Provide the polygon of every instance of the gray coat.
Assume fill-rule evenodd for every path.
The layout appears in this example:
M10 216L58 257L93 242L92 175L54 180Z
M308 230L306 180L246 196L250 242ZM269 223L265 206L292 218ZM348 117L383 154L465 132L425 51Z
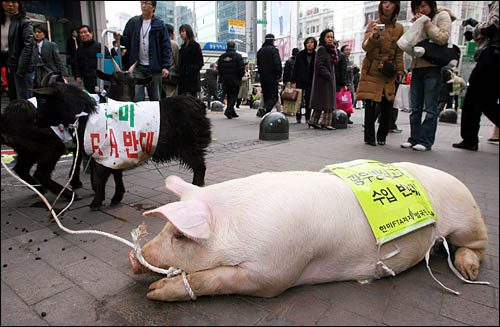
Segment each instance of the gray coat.
M38 51L38 45L35 41L34 47L33 58L36 70L36 77L35 79L38 85L45 75L49 72L53 72L60 75L66 75L66 70L62 60L60 56L57 44L44 39L42 45L40 54Z
M310 102L310 108L316 110L322 110L328 113L336 109L336 85L334 64L330 61L330 56L323 46L319 46L317 50L315 59L313 79Z

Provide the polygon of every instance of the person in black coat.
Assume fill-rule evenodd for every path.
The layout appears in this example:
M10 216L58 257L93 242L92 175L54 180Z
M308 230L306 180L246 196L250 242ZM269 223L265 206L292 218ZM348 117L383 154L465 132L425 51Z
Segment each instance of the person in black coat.
M34 76L34 68L32 62L32 57L34 44L33 35L33 30L31 22L26 16L26 11L22 1L2 1L2 9L0 12L0 22L2 26L2 34L5 28L9 31L2 35L1 54L1 63L2 67L6 67L6 75L8 86L8 94L11 101L17 99L27 99L32 97L32 92ZM7 42L4 42L4 36L7 34Z
M444 107L448 108L452 108L452 98L451 94L453 91L453 83L451 82L453 78L451 70L445 67L441 68L441 80L440 91L438 101L438 115L443 111Z
M184 42L181 46L179 53L180 53L180 62L178 84L178 94L181 95L185 93L188 93L195 97L200 90L201 86L200 81L200 71L203 66L204 62L202 51L200 46L194 39L194 34L190 25L184 24L180 26L179 31L180 35Z
M311 113L311 109L309 105L314 69L314 63L315 59L317 42L314 37L309 37L305 39L304 44L305 49L299 52L297 55L291 77L292 86L298 88L302 89L302 94L305 104L305 118L306 122L309 121ZM300 123L302 115L300 111L296 115L297 123Z
M239 89L241 85L241 80L245 73L244 63L242 57L235 49L235 43L232 41L227 41L227 51L219 57L217 64L220 76L222 80L224 91L227 97L227 106L224 115L229 119L238 117L234 109L234 106L237 100Z
M77 49L81 46L81 42L78 36L78 31L75 27L71 32L71 36L67 39L66 44L66 51L68 56L67 59L67 64L71 66L72 71L74 70L75 58L76 53Z
M274 46L275 38L273 34L267 34L263 46L257 51L257 64L260 77L262 92L264 100L264 111L260 110L257 112L257 116L261 117L266 113L270 112L278 100L278 83L282 76L282 71L281 60L278 49Z
M299 52L299 48L293 48L292 53L292 57L291 57L286 61L283 74L283 82L286 86L286 83L291 82L291 78L294 67L296 61L296 57Z
M219 73L216 68L216 63L211 63L210 68L206 70L204 82L206 86L207 92L207 100L208 108L211 109L211 108L210 104L212 99L216 99L217 101L217 86Z
M79 33L82 41L82 45L78 49L76 53L74 72L75 79L77 83L82 83L82 79L85 89L90 93L96 93L95 87L97 86L97 78L96 74L97 64L97 53L101 53L101 44L93 39L93 34L91 28L87 25L82 25L79 29ZM109 50L105 46L105 57L110 58Z

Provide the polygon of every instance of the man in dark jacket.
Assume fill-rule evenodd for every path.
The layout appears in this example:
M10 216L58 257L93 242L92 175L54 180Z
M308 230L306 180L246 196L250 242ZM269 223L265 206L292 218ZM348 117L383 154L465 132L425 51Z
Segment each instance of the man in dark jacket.
M81 46L81 42L79 38L78 37L78 30L74 27L71 32L71 36L67 39L66 46L66 51L68 56L67 59L67 64L69 64L71 68L71 74L73 74L74 67L75 61L75 56L77 49Z
M2 3L2 13L0 22L2 26L2 40L1 49L2 67L6 67L9 99L11 100L20 99L27 99L32 97L32 91L34 75L34 69L32 63L32 56L34 44L33 37L33 30L31 22L26 16L26 12L22 1L6 1ZM4 42L5 35L7 35L7 42ZM8 32L4 33L5 27Z
M142 15L133 17L127 22L122 36L116 33L115 38L120 38L121 45L125 46L129 55L129 63L132 65L138 61L134 71L134 77L152 77L152 81L147 85L149 100L156 101L160 100L161 88L161 77L168 77L168 70L171 64L171 58L172 52L169 34L166 26L160 17L154 15L157 1L141 1L141 7ZM143 85L136 85L135 96L135 101L143 101L145 97Z
M275 38L273 34L267 34L262 48L257 51L257 64L260 77L262 92L264 100L264 111L259 110L257 113L257 117L261 117L266 113L270 112L278 100L278 83L282 76L282 69L281 60L278 49L274 46Z
M83 79L84 88L90 93L96 93L97 79L96 73L97 65L97 54L101 52L101 44L93 39L93 34L91 28L87 25L82 25L79 29L79 34L82 41L82 45L78 49L75 55L74 75L77 83L82 83ZM105 51L105 57L110 58L109 52L106 46Z
M41 87L41 82L44 76L50 72L63 76L66 75L66 70L59 53L59 51L56 43L50 42L47 38L48 32L44 25L41 24L34 26L34 36L36 43L33 58L36 69L35 82L36 87Z
M296 57L299 52L299 48L293 48L292 52L292 56L286 61L283 74L283 82L285 85L289 82L291 82L292 73L293 71L296 60Z
M219 57L217 64L220 77L222 80L224 92L227 97L227 106L224 115L229 119L239 117L234 110L234 106L237 100L240 84L241 86L241 80L245 72L242 56L235 51L235 42L231 41L227 41L227 51Z
M302 94L305 104L305 118L306 122L309 121L311 113L311 109L309 105L314 71L314 63L315 59L317 42L314 37L309 37L305 39L304 44L305 49L298 53L295 62L291 77L291 81L294 87L302 89ZM297 123L300 123L302 115L300 111L296 115Z
M217 85L219 73L216 68L216 63L211 63L210 68L206 70L204 82L206 83L207 93L207 98L208 108L211 109L210 103L211 103L212 98L218 99L217 98Z

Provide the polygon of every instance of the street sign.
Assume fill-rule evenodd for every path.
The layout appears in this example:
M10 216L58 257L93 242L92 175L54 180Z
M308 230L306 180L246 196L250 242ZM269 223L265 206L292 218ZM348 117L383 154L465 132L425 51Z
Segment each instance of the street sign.
M245 35L245 27L232 25L228 25L228 29L229 33L231 33Z
M228 19L228 25L239 26L244 27L246 26L246 22L245 21L230 19Z
M267 23L267 21L265 20L257 20L256 23L258 24L262 24L266 25Z

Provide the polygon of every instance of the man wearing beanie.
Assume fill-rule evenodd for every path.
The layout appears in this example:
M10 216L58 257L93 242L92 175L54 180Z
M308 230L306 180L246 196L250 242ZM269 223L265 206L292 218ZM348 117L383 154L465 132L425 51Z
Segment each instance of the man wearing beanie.
M262 92L264 100L264 111L260 108L256 116L261 117L270 112L278 100L278 83L282 75L282 69L281 60L278 49L274 45L275 38L273 34L267 34L263 45L257 53L257 64L260 77Z

